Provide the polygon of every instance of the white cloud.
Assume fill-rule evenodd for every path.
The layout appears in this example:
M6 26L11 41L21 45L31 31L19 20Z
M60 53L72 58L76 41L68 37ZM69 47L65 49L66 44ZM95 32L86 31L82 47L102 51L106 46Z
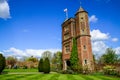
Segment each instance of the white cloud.
M105 53L105 51L108 46L102 41L94 41L96 42L92 42L92 50L93 52L97 57Z
M109 33L104 33L99 30L93 30L89 33L91 33L92 45L92 50L94 54L95 54L97 58L103 54L105 53L105 50L110 46L106 45L105 41L108 41L106 40L111 39ZM117 52L115 53L120 55L120 47L118 47L116 48L113 49ZM112 38L113 43L114 42L117 42L118 40L118 38Z
M19 49L13 48L13 47L8 50L4 50L3 52L7 54L6 56L27 56L25 52Z
M1 18L5 19L10 18L10 11L9 6L7 0L0 0L0 18Z
M46 51L50 51L50 52L54 53L58 51L61 51L61 49L37 49L39 50L34 49L30 49L22 50L15 48L11 48L8 50L4 50L3 52L5 56L14 56L20 59L21 58L25 56L28 57L33 56L37 57L41 57L41 54Z
M98 41L105 40L109 39L110 35L109 37L109 33L103 33L99 30L94 30L90 32L92 41Z
M120 56L120 47L116 47L118 48L115 48L116 54L119 54Z
M89 22L93 22L94 23L98 21L98 18L94 15L93 15L89 17Z
M112 38L113 43L114 42L117 42L118 40L118 38Z
M106 48L108 48L108 47L105 43L104 41L109 39L109 37L110 37L108 33L104 33L97 29L98 30L93 30L90 32L91 36L92 44L92 49L93 53L97 56L95 57L98 57L103 54L105 53Z

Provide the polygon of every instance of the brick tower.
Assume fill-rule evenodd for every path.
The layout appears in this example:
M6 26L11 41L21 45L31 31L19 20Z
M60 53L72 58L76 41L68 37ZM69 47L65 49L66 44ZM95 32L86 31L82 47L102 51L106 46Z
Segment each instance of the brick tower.
M85 11L81 6L75 15L75 18L70 18L64 22L63 21L62 28L62 53L63 65L63 69L66 70L70 63L69 58L70 60L70 56L72 49L72 38L75 37L77 41L78 56L80 65L84 66L83 67L87 65L88 69L90 70L94 70L93 57L92 53L91 40L89 25L88 17L88 13L89 12Z

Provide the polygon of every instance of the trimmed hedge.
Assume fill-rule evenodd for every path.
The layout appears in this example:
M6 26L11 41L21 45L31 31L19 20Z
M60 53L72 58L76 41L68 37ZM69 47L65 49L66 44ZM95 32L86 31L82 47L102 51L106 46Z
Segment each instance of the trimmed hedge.
M1 53L0 56L0 75L4 69L6 64L5 58Z
M39 72L43 72L43 59L41 58L38 65L38 70Z
M46 57L43 64L43 72L45 73L49 73L50 71L50 62L48 58L49 57Z

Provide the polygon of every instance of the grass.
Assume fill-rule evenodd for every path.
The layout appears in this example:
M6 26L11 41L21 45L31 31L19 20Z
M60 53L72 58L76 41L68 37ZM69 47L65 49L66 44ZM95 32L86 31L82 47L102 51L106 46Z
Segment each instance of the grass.
M5 69L4 72L38 72L38 69Z
M76 74L78 75L66 74L61 74L53 72L52 72L49 74L43 74L36 71L38 70L34 69L25 69L27 70L22 69L12 70L7 70L7 69L3 71L7 72L6 71L9 73L0 75L0 80L120 80L120 78L115 77L105 76L101 74L96 74L88 75Z

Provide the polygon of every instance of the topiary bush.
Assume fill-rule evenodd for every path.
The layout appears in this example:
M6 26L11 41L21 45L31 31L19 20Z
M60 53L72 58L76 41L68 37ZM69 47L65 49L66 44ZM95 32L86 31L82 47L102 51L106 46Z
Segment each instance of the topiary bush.
M38 70L39 72L43 72L43 59L41 58L38 65Z
M1 53L0 56L0 75L4 69L6 64L5 58Z
M48 58L49 57L46 57L43 64L43 72L45 73L49 73L50 71L50 62Z

